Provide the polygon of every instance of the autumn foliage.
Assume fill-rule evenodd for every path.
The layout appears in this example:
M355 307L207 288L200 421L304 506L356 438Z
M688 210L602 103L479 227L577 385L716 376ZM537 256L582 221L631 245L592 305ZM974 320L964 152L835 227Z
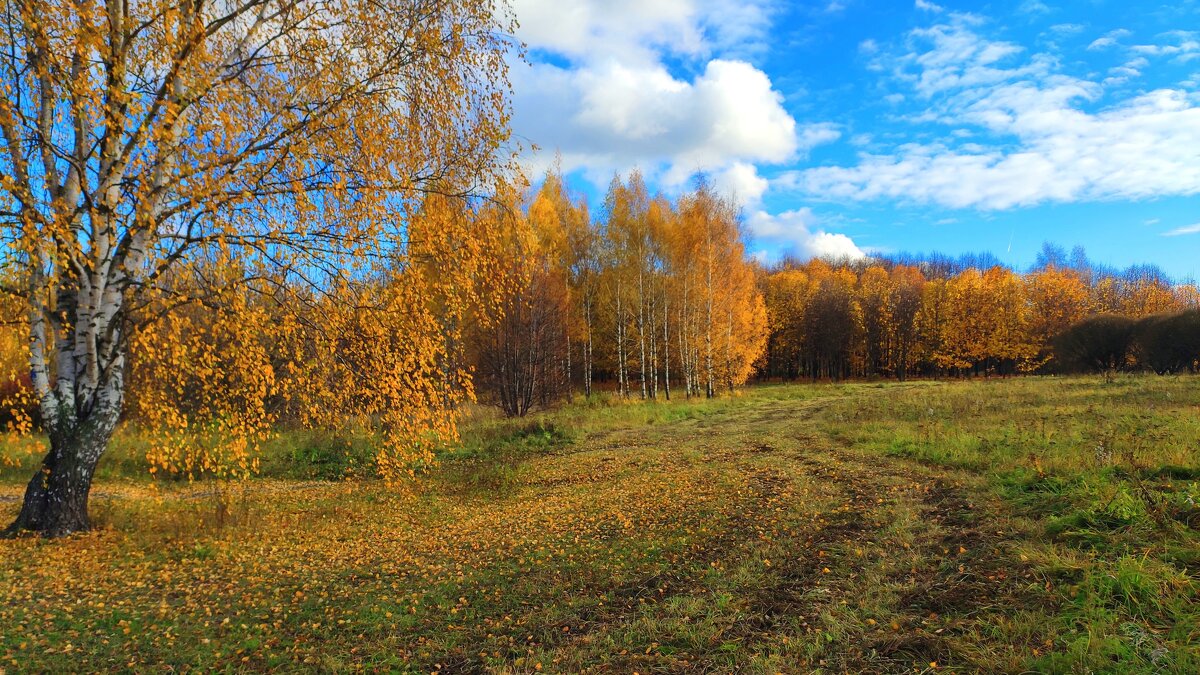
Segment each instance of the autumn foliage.
M212 261L192 275L173 278L169 293L137 310L128 419L153 438L148 458L153 471L181 477L246 477L255 471L258 446L280 428L305 428L341 433L362 432L375 437L377 471L389 480L409 475L431 461L433 451L457 439L458 408L475 395L466 350L466 326L475 318L495 313L502 284L496 281L499 230L487 210L469 210L460 201L433 194L412 214L409 226L412 237L406 249L391 251L381 264L358 277L314 289L301 278L270 270L256 276L231 260ZM190 301L166 311L167 297L182 297ZM228 276L256 279L233 286L223 281Z
M759 375L782 378L906 377L912 375L1009 374L1114 367L1144 368L1161 372L1192 369L1198 356L1190 347L1191 314L1177 314L1196 305L1195 286L1172 284L1153 270L1134 268L1123 272L1047 262L1022 275L1000 265L946 264L944 257L925 260L895 260L783 262L762 273L759 283L767 303L770 337Z
M685 395L710 397L741 385L749 378L766 342L766 314L753 263L746 254L737 207L701 179L695 189L674 200L650 194L640 173L611 181L600 216L591 221L587 202L568 193L561 175L551 172L525 206L509 208L516 233L505 255L503 318L476 331L476 358L481 386L510 414L524 414L532 405L549 403L575 387L590 395L600 383L622 398L671 398L673 389Z

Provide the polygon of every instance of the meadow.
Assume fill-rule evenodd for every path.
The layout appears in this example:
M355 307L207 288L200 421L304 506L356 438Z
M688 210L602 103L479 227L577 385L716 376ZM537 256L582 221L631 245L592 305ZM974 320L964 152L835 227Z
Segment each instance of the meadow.
M370 477L371 437L285 434L265 447L260 476L237 483L151 479L136 432L122 430L100 466L93 494L94 531L60 540L0 540L0 669L20 671L108 670L486 672L1200 672L1200 378L1131 375L1114 377L1028 377L942 382L758 385L729 398L651 403L581 400L518 421L479 408L463 426L463 442L414 480L394 488ZM34 461L19 443L9 443L0 473L0 518L11 519Z

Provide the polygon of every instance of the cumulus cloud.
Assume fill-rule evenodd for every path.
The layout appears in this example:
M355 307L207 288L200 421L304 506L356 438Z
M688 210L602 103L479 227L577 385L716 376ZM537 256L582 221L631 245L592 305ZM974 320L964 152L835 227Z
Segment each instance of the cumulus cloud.
M677 79L662 65L636 66L613 61L571 69L543 63L513 74L517 94L515 132L550 150L561 151L565 170L587 167L612 171L637 165L647 169L662 165L665 180L680 184L696 171L720 172L740 162L783 162L817 145L835 140L841 133L827 125L798 126L782 105L782 98L764 73L745 62L714 59L692 81Z
M769 181L759 175L756 167L752 164L745 162L734 162L733 164L711 176L712 183L718 192L733 198L739 203L746 205L757 205L769 187Z
M1200 190L1200 107L1194 95L1184 90L1164 89L1149 91L1097 110L1086 108L1104 95L1104 84L1060 74L1056 60L1043 54L1026 55L1020 46L986 39L976 33L974 23L955 20L910 33L907 53L885 57L895 64L891 74L914 91L924 110L913 118L928 123L981 129L993 140L984 145L956 142L949 132L941 142L904 144L882 153L862 153L853 166L828 166L786 173L779 184L821 197L856 200L886 198L958 208L1003 209L1040 203L1199 194ZM1128 61L1124 76L1132 76L1145 62Z
M540 172L560 153L565 171L583 170L600 183L613 173L637 166L668 187L682 185L697 171L706 171L729 184L744 198L757 200L766 188L751 164L788 162L815 146L838 139L840 130L826 124L798 125L784 107L784 100L767 75L743 57L763 47L772 0L731 3L714 0L574 0L516 0L513 7L521 26L519 35L531 50L533 65L516 64L511 75L515 92L513 132L527 145L541 149L527 154L527 164L533 173Z
M795 255L802 258L822 257L859 259L865 257L864 253L848 236L838 233L830 233L819 227L819 219L810 208L805 207L777 214L771 214L761 210L754 211L747 219L747 224L756 241L774 245L779 252Z

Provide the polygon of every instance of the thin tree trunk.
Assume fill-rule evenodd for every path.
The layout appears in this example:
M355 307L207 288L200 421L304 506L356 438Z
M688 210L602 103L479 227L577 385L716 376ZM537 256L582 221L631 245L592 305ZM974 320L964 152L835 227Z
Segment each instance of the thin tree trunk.
M669 331L668 327L669 323L669 305L664 292L663 307L663 349L664 391L666 400L670 401L670 379L669 356L670 348Z
M679 342L680 363L683 374L685 389L685 398L691 399L692 391L692 381L688 353L688 327L686 314L687 298L687 285L685 281L683 295L683 300L679 312L680 321Z
M623 316L621 298L621 285L619 280L617 284L616 301L616 312L615 316L616 326L618 373L619 394L623 397L627 397L628 394L626 380L626 369L623 334Z
M638 314L637 325L639 336L639 342L640 358L639 362L641 374L641 397L644 401L648 396L647 383L647 359L646 342L645 319L645 307L644 276L641 270L639 270L638 279Z
M728 319L726 335L726 383L730 394L734 393L733 372L732 347L733 324L732 307L731 304L727 309Z
M593 331L591 305L591 298L585 299L585 318L587 335L586 340L584 359L584 376L585 396L590 397L592 393L592 367L593 345Z
M565 380L569 398L573 393L571 349L570 329L569 320L569 313L563 321L563 330L566 349L565 350Z
M652 302L648 308L647 314L649 317L649 327L648 331L649 341L650 367L649 372L652 386L651 393L651 397L657 401L659 386L658 352L657 347L657 314Z
M709 274L708 293L706 317L705 340L705 394L708 399L714 397L714 374L713 351L712 325L713 317L713 304L711 280L711 268Z

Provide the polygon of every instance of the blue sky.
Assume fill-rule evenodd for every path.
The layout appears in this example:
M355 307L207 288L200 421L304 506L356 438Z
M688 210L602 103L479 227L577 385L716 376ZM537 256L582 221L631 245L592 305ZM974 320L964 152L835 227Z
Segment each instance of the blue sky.
M1031 264L1043 241L1085 246L1094 261L1120 266L1152 261L1177 278L1200 277L1200 0L1149 2L1030 0L1000 3L741 0L513 0L529 62L513 66L515 129L531 173L540 174L558 153L573 185L595 204L613 173L640 168L655 190L678 194L700 170L741 201L755 251L765 257L935 250L950 254L986 250L1018 268Z

